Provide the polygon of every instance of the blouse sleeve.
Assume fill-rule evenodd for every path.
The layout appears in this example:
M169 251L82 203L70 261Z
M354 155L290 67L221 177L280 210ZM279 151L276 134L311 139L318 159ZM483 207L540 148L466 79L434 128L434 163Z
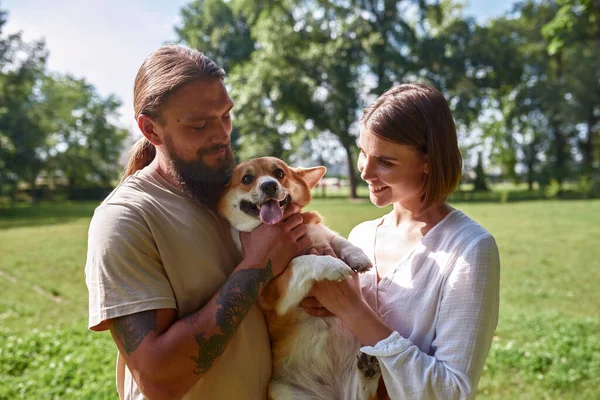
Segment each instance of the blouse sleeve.
M364 353L375 356L379 359L385 385L391 399L469 399L475 397L477 385L486 360L498 319L500 262L497 246L493 237L486 232L474 240L458 258L442 289L442 297L436 325L436 336L432 344L432 354L426 354L396 331L374 346L365 346L360 350Z

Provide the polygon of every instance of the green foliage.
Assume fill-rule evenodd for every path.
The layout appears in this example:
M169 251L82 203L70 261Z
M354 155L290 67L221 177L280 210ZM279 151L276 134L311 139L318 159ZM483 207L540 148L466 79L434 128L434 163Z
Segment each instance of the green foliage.
M598 39L600 36L600 3L595 0L558 0L557 2L560 7L554 18L543 27L542 33L549 42L548 47L548 51L551 55L559 53L566 46L574 42Z
M551 199L556 198L561 190L561 184L555 179L551 179L549 183L544 189L544 193L545 197Z
M13 203L18 199L20 183L28 185L30 198L35 202L39 196L37 189L38 182L41 178L48 189L56 185L81 186L110 186L118 176L118 161L127 132L114 125L120 103L113 95L105 98L98 95L94 87L82 80L67 76L54 75L47 72L45 63L48 53L42 41L29 43L23 41L20 33L4 37L0 28L0 197L7 195ZM5 13L0 15L0 27L4 24Z
M16 335L6 330L0 330L0 399L6 400L19 399L117 399L114 374L116 349L108 333L101 335L86 331L81 327L68 329L52 329L36 330Z
M584 198L588 198L592 192L592 191L594 187L592 180L587 176L583 175L584 176L580 176L578 183L578 189L584 196Z
M600 390L600 324L598 318L567 319L557 313L541 313L533 316L523 315L511 315L502 322L493 342L486 364L486 374L490 379L508 374L512 375L511 381L519 383L520 389L533 385L542 387L547 393L563 396L567 393L576 393L582 390Z
M67 180L70 189L93 185L110 186L118 177L121 167L117 164L127 132L109 122L117 117L117 112L120 102L113 96L103 98L97 94L96 90L83 80L67 76L47 76L43 81L41 91L44 100L45 116L45 127L50 134L49 140L50 148L46 161L48 176L58 175Z
M425 81L439 88L446 95L458 127L461 141L474 141L475 132L482 131L482 139L490 138L492 162L501 166L505 177L517 181L516 168L524 165L531 188L536 180L554 178L560 183L584 173L593 174L597 160L600 83L596 71L600 70L600 43L598 39L598 5L594 0L526 1L517 3L514 11L483 24L464 16L462 2L450 0L433 3L380 2L378 7L364 1L305 1L263 2L252 0L196 0L182 10L182 23L177 29L179 40L208 54L226 67L235 104L235 146L240 160L268 154L288 159L307 141L314 143L333 136L346 155L352 196L356 195L356 176L354 162L357 121L363 107L392 85L414 81ZM330 150L324 149L308 156L314 161L329 158ZM574 155L578 152L583 156L581 162Z

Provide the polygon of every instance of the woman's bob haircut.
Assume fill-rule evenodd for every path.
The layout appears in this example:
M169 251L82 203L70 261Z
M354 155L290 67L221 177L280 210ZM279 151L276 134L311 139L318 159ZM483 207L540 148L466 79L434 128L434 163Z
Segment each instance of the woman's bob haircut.
M374 102L365 108L361 120L361 129L376 135L385 140L395 143L409 146L427 155L429 168L421 195L422 205L420 213L434 206L443 203L446 199L455 189L460 180L462 168L462 159L458 146L455 124L448 104L441 92L430 86L423 84L402 84L391 88L384 93Z

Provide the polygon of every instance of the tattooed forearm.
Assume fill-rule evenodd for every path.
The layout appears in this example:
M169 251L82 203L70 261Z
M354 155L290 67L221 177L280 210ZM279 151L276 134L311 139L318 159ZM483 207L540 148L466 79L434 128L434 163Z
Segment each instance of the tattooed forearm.
M241 322L254 304L261 290L273 277L270 259L267 266L261 269L242 269L231 275L223 287L219 290L216 301L217 306L216 319L216 325L220 328L221 333L209 336L204 332L196 334L196 338L199 348L198 357L190 357L196 364L195 373L199 374L208 370L216 359L224 352L227 345Z
M150 332L156 330L156 310L151 310L121 317L112 320L112 330L115 336L118 340L125 351L129 354L136 350L139 345L147 335Z

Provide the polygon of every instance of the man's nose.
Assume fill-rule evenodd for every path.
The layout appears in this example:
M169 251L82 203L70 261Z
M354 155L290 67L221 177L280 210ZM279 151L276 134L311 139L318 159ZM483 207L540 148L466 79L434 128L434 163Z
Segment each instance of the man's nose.
M213 142L217 144L221 144L224 145L229 143L231 130L226 126L222 123L218 130L214 135L213 138Z

